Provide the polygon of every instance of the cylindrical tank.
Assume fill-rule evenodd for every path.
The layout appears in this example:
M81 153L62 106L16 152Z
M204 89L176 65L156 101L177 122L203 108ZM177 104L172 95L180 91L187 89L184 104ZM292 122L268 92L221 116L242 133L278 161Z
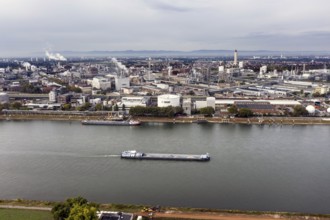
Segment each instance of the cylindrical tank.
M315 107L311 105L309 105L306 107L306 111L307 110L309 114L314 114L315 112Z
M159 107L166 107L171 106L176 107L180 106L180 96L171 94L164 94L166 95L162 95L158 96L157 105Z

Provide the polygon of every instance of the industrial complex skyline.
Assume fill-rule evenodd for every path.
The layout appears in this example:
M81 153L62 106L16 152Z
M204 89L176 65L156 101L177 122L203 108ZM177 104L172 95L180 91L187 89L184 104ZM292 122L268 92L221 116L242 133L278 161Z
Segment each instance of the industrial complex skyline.
M0 56L23 56L46 50L60 51L67 50L79 51L100 50L179 50L186 51L203 49L250 50L303 51L330 51L330 30L329 25L330 15L327 11L330 5L328 0L317 0L313 1L303 0L233 0L229 1L205 0L99 0L95 1L81 0L61 0L53 1L31 0L2 0L0 10L1 28L0 45Z

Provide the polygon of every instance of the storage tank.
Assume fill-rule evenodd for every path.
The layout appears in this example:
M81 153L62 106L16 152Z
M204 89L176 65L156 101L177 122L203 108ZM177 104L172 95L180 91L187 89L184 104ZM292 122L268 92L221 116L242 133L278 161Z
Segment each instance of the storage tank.
M306 107L306 111L307 110L309 114L314 114L315 112L315 107L311 105L309 105Z
M330 106L327 110L327 113L330 113Z
M166 95L162 95L158 96L157 101L157 106L160 107L169 107L167 106L179 107L180 105L180 96L178 95L168 94L164 94Z

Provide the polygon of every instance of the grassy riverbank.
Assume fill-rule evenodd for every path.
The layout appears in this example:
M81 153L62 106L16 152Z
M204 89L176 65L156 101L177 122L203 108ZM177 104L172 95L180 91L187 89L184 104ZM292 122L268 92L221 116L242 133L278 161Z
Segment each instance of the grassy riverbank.
M31 210L19 209L6 209L0 208L0 219L3 220L53 220L53 217L50 211Z
M258 219L262 220L275 219L319 219L317 220L326 219L330 219L330 214L308 214L302 213L280 212L258 211L225 210L198 208L184 208L162 207L160 212L155 213L155 219L165 219L169 220L174 219L230 219L236 219L234 220L243 219ZM18 220L22 219L33 220L37 220L42 219L46 220L50 219L51 214L49 210L55 205L55 202L28 200L17 199L15 200L0 200L0 219L4 219L9 220L13 219ZM133 213L136 215L134 216L140 215L147 216L147 213L142 213L141 210L147 206L140 205L113 204L100 204L99 209L106 211L117 211ZM37 209L47 209L45 210L35 210Z

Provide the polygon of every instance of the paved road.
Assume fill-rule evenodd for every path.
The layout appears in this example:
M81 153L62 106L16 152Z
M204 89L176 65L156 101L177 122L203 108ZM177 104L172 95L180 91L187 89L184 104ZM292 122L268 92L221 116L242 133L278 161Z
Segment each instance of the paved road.
M0 205L0 208L13 209L19 209L34 210L49 211L51 211L51 208L47 207L40 207L30 206L26 206L10 205Z

